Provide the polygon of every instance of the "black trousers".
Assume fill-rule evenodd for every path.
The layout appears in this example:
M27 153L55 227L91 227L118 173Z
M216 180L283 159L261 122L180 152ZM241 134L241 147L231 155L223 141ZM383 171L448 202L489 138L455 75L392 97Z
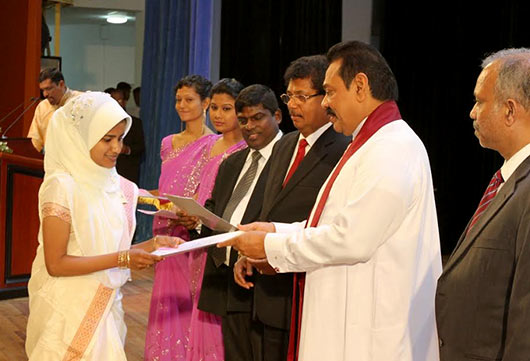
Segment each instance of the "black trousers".
M243 312L230 313L222 318L222 328L223 340L225 351L225 361L285 361L287 357L289 338L289 331L272 327L265 325L258 320L252 320L251 313Z

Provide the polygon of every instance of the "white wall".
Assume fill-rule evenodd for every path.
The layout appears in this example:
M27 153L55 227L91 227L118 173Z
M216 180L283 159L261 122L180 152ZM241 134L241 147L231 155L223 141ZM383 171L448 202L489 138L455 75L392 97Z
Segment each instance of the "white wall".
M108 87L115 87L119 81L125 81L134 84L140 83L136 79L135 56L136 33L134 25L111 25L83 24L74 25L65 24L61 25L61 44L62 70L67 84L70 88L80 90L103 90ZM50 26L51 34L55 30Z
M78 11L74 12L63 11L61 16L60 39L60 55L62 59L62 70L67 84L71 89L86 90L103 90L108 87L115 87L119 81L125 81L131 83L134 87L140 85L141 79L141 63L143 48L143 13L137 13L141 19L140 24L133 20L123 24L117 25L104 23L104 20L85 20L84 15ZM53 56L55 32L55 18L53 9L49 9L44 13L53 39L50 45ZM141 25L141 32L137 29L137 25Z
M145 7L145 0L74 0L73 2L75 7L94 8L114 9L121 10L144 11Z
M144 43L145 19L145 11L141 11L136 13L135 31L136 33L135 52L135 80L133 88L134 90L134 86L140 86L142 77L142 66Z

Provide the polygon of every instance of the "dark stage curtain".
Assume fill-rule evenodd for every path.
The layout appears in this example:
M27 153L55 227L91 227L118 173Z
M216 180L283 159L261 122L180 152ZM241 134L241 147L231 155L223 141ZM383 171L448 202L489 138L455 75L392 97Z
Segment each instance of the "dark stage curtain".
M484 55L508 47L530 47L529 2L511 0L496 2L494 6L482 1L438 2L419 2L384 0L375 0L375 18L381 20L373 26L380 34L380 49L395 73L400 89L399 107L404 118L424 141L431 160L443 252L450 253L473 213L492 175L502 164L503 160L495 151L482 149L475 137L469 113L474 103L473 91L476 79L480 71L480 63Z
M340 41L341 33L342 0L293 0L285 1L263 0L252 1L242 0L223 0L222 5L221 38L221 56L220 73L221 77L234 77L246 85L260 83L271 87L278 96L286 91L282 75L290 62L301 56L325 53L330 46ZM281 127L284 132L294 129L285 106L281 103L283 115Z

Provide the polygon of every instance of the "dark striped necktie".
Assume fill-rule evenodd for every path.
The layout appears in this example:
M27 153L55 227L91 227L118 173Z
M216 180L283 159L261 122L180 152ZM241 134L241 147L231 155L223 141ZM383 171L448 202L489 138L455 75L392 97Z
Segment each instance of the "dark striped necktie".
M487 208L496 195L500 185L504 182L500 169L494 175L491 180L480 202L478 207L473 216L466 233L467 234L475 224Z
M229 222L236 208L248 192L256 176L258 168L259 161L262 157L259 151L254 151L251 155L252 161L250 166L241 178L235 187L222 215L223 219ZM225 248L214 248L212 250L212 257L217 268L226 261L227 257Z

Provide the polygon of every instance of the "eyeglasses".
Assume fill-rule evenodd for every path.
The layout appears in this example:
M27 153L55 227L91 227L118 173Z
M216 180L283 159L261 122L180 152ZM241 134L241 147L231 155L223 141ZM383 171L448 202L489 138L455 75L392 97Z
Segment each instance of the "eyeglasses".
M311 98L316 96L323 95L322 93L317 93L312 95L296 94L291 95L285 94L281 94L280 98L284 104L288 104L291 99L292 99L302 104L307 102L307 100Z

